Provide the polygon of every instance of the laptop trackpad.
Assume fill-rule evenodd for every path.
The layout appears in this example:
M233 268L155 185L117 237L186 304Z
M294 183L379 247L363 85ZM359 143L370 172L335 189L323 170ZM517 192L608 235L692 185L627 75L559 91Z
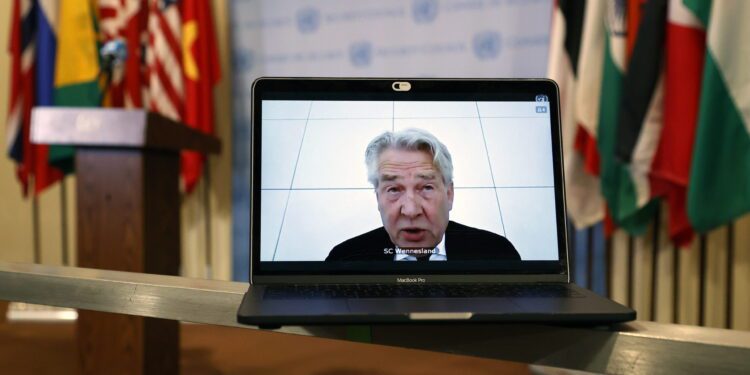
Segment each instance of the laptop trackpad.
M383 314L405 314L415 312L439 312L462 313L489 313L498 314L518 312L520 311L519 307L513 303L511 298L391 298L376 298L372 299L350 299L347 301L351 312L356 313Z

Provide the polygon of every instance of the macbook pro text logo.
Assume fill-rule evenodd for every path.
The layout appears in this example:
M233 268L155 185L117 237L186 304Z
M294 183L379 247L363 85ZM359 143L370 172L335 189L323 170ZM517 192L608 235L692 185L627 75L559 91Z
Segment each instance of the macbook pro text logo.
M400 277L396 278L396 283L426 283L426 279L425 278L417 277L412 278L408 277Z

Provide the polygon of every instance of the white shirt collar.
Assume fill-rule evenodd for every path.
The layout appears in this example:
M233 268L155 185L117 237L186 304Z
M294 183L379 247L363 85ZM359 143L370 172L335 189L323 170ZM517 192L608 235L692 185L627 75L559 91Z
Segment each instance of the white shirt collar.
M430 256L429 261L442 261L447 260L447 254L445 248L445 234L444 234L440 243L435 248L437 251ZM416 256L402 253L400 248L396 245L396 253L394 256L394 261L417 261Z

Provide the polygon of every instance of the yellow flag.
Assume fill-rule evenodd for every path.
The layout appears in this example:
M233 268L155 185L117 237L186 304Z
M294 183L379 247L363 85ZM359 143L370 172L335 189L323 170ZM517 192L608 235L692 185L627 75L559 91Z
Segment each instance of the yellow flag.
M55 85L57 89L64 86L96 82L99 71L99 60L97 48L97 33L95 27L94 7L90 0L60 0L58 24L58 38L56 62Z

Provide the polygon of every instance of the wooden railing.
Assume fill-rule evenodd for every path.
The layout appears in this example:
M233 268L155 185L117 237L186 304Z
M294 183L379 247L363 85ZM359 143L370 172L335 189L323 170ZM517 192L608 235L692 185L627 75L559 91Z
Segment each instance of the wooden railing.
M602 225L578 231L569 228L569 239L571 251L571 273L574 282L636 309L639 320L643 320L745 330L750 330L750 214L735 222L706 234L696 236L691 245L685 248L677 248L670 243L666 230L666 211L663 207L660 214L644 236L634 237L620 230L616 231L611 238L605 238Z
M750 214L727 226L697 237L688 248L676 248L670 243L666 230L667 222L666 211L663 207L659 217L644 236L632 237L622 231L616 231L611 238L605 238L602 225L579 231L569 228L569 237L571 253L571 272L573 281L637 310L639 320L643 320L745 330L750 330ZM183 206L183 261L182 274L189 277L229 279L231 259L230 233L226 229L229 225L229 213L210 206L205 189L210 189L210 183L201 185ZM74 207L75 179L68 177L65 183L44 194L32 209L34 241L32 247L35 260L43 264L64 264L75 265L75 219Z

